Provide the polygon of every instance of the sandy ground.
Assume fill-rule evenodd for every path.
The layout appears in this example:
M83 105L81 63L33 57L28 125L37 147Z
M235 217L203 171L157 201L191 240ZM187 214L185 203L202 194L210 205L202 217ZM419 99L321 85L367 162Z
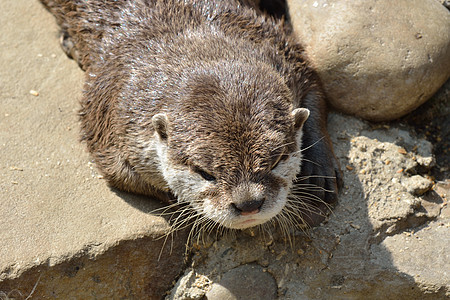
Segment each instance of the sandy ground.
M0 209L0 269L14 262L18 268L33 261L37 262L51 258L57 261L63 256L79 250L80 246L108 242L152 231L149 227L165 225L149 216L146 212L154 209L156 204L145 199L112 191L100 177L91 163L84 145L79 142L79 129L77 112L79 108L78 100L81 96L83 73L74 61L68 59L59 47L57 27L53 18L37 1L20 0L3 2L3 7L0 13L0 65L0 177L1 204Z

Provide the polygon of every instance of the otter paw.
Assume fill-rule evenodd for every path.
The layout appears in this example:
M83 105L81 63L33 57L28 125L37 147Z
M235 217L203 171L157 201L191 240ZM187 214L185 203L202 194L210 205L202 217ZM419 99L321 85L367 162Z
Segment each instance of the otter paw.
M338 162L333 153L331 146L326 141L322 140L312 145L307 146L302 150L303 156L301 171L298 175L294 184L293 194L294 194L304 222L310 226L314 226L322 222L331 210L333 206L338 200L338 192L343 183L341 170Z

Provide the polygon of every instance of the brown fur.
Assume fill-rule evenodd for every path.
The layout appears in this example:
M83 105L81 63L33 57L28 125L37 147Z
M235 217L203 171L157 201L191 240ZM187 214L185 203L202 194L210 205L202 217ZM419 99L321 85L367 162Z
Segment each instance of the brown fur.
M82 137L99 168L111 185L126 191L161 197L169 191L160 173L148 167L149 159L143 155L143 141L154 138L153 115L164 112L167 116L167 140L174 165L186 165L204 170L217 178L220 189L208 191L225 199L228 192L244 181L258 182L272 190L283 184L270 173L270 167L282 152L290 153L296 150L293 142L296 130L290 112L296 107L306 107L312 112L303 129L303 147L314 145L305 151L300 177L306 177L301 183L311 183L335 192L316 191L312 193L329 203L335 203L339 170L326 130L326 114L323 96L317 76L308 63L302 48L289 33L289 29L283 22L263 15L258 11L234 1L214 1L202 0L180 1L173 0L155 1L146 0L126 1L98 0L43 0L44 5L54 14L63 32L64 41L70 45L69 51L86 72L85 93L81 103Z

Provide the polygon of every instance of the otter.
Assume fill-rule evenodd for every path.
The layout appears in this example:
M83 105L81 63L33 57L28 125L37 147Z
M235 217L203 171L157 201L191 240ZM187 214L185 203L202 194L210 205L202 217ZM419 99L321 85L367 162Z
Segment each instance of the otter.
M295 40L288 25L281 19L269 16L256 7L237 0L142 0L126 1L104 0L41 0L61 27L63 49L85 69L86 77L80 113L82 138L98 168L110 185L124 191L155 197L170 202L175 197L177 203L187 203L191 208L189 217L195 216L205 223L236 229L256 226L277 219L286 224L312 224L335 202L341 181L340 169L326 129L326 108L319 78L308 61L302 46Z

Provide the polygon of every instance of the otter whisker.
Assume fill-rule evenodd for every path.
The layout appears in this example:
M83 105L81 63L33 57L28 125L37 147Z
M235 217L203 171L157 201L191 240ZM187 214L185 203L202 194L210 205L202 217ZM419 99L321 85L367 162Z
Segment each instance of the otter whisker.
M281 224L283 224L282 229L283 239L288 241L291 248L293 248L293 239L291 238L291 234L292 234L291 230L293 226L292 218L291 218L287 215L284 214L286 213L281 213L279 217L278 218L278 222Z
M304 162L308 162L319 167L321 167L323 166L319 163L309 159L303 158L302 161Z
M286 215L290 217L294 216L302 222L304 223L304 220L302 215L301 214L298 206L290 205L292 204L287 204L282 211L283 216Z
M323 217L327 217L327 213L326 213L319 208L310 204L304 202L302 203L298 203L294 206L290 206L291 209L296 211L295 216L300 219L306 224L308 223L304 221L304 217L300 215L300 216L297 214L307 213L311 213L309 214ZM329 208L326 209L329 210Z
M203 244L205 244L204 241L204 236L205 232L206 234L210 232L214 227L215 226L215 222L212 220L211 219L207 219L202 225L199 229L199 232L197 238L197 243L199 243L199 237L201 234Z
M297 207L301 206L303 208L309 207L313 208L318 209L317 205L315 204L324 204L327 208L327 203L323 201L313 197L308 194L303 194L305 195L291 195L287 202L288 204L286 205L291 205ZM332 206L328 206L329 209Z
M197 237L200 232L200 228L198 226L202 225L204 223L203 220L207 219L203 216L201 216L195 219L187 238L187 245L189 245L191 240L195 239L195 237Z
M332 210L332 206L316 195L313 195L309 193L305 192L297 191L296 193L290 194L290 197L291 199L288 198L288 202L292 200L299 200L302 202L303 199L308 200L310 200L316 203L320 203L325 205L328 209Z
M309 227L308 223L306 222L301 214L294 209L290 209L289 207L285 207L285 208L282 212L281 218L282 217L287 219L290 221L294 228L298 228L307 235L305 228L308 229Z
M173 227L177 229L178 230L183 229L180 227L191 219L192 215L197 215L199 214L195 211L187 208L183 210L178 212L178 214L175 214L170 217L169 222L173 220L171 219L175 216L176 216L175 220L173 222ZM186 213L187 211L187 217L185 213ZM182 219L181 220L181 221L178 220Z
M206 223L204 228L205 232L210 233L211 233L214 228L215 226L216 228L216 224L213 220L209 219Z
M277 228L276 224L278 223L275 220L271 222L267 222L261 225L265 225L263 226L264 234L267 234L269 238L269 241L272 242L274 238L273 236L272 229L273 227L275 231L276 227ZM267 242L266 243L267 245Z
M302 212L305 212L320 216L326 217L326 215L322 210L315 206L308 204L304 202L302 203L298 203L298 206L293 207L293 209L296 209Z
M172 232L183 229L191 225L196 221L195 219L202 216L202 215L191 207L187 206L183 208L183 209L176 212L170 217L169 222L173 220L171 219L176 215L177 215L171 226L171 232ZM190 222L193 218L194 222Z
M173 224L175 225L173 228L173 232L181 230L189 227L195 223L200 215L197 213L192 213L192 214L188 216L179 223Z
M293 223L293 225L298 225L294 227L296 227L303 228L305 225L308 226L302 215L297 207L290 205L286 205L282 212L282 217L285 217L290 219Z
M305 151L313 147L321 141L325 139L325 136L322 136L322 137L317 140L317 141L310 145L304 148L301 149L296 153Z
M312 202L313 203L321 203L325 205L329 205L322 199L317 195L310 193L312 192L306 191L295 191L295 193L291 193L290 196L291 199L298 200L308 200Z
M274 151L279 149L280 148L290 145L295 144L295 142L290 142L283 144L276 147L270 150Z
M289 228L289 218L286 218L281 215L283 214L278 214L276 217L277 220L280 225L284 239L285 240L287 239L291 247L292 249L293 247L290 231Z
M290 193L291 197L299 197L297 198L295 199L304 199L311 200L314 202L319 203L323 203L323 200L318 196L309 192L305 191L295 191L295 193ZM300 198L300 197L302 197L304 198Z
M278 150L278 149L295 143L296 142L288 142L290 143L286 143L276 147L271 150L272 152ZM282 152L280 153L273 154L267 157L270 159L274 157L279 157L282 153ZM291 154L295 154L299 152L293 152L295 153L289 153Z
M335 176L331 176L315 175L307 175L309 176L305 176L297 177L294 181L293 180L294 184L299 181L301 181L312 178L319 178L332 179L336 179L336 177Z
M153 210L148 213L153 214L163 215L166 211L167 211L171 209L176 208L176 207L186 205L181 203L175 202L176 203L169 204L159 208ZM162 210L162 212L160 213L158 212Z
M330 192L330 193L334 191L332 190L326 189L322 187L314 185L310 186L306 186L308 187L301 186L295 187L291 190L294 192L299 192L303 191L312 192L320 192L318 191Z

